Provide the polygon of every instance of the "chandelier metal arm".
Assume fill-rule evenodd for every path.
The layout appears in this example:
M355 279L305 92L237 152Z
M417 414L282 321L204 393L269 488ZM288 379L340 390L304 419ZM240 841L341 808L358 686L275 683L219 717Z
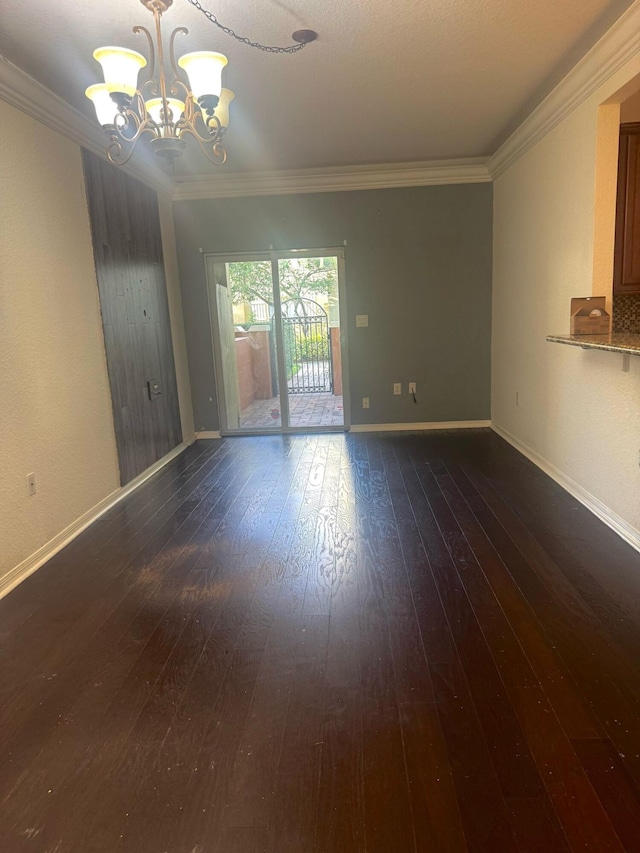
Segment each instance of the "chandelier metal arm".
M174 29L170 37L169 44L169 56L171 68L173 72L175 80L182 83L180 71L175 60L174 45L175 38L177 34L181 34L188 35L189 31L186 27L179 27Z
M207 138L201 136L193 125L185 124L181 129L181 135L189 134L194 137L202 151L209 161L215 165L223 165L227 158L227 154L221 143L220 137Z
M148 118L141 120L133 110L126 110L124 114L120 114L116 116L116 120L114 126L122 142L128 145L134 146L138 139L146 132L155 133L157 125L154 121ZM135 132L130 136L124 132L127 128L135 125ZM122 120L118 122L120 115L122 116Z
M146 27L136 25L133 29L133 34L144 33L148 39L149 54L148 71L145 83L147 83L153 80L155 69L155 50L151 34Z
M110 144L107 149L107 157L114 165L121 166L125 165L131 158L136 148L137 141L144 132L152 132L151 128L147 128L139 127L135 137L129 139L123 136L115 125L109 131ZM126 156L122 156L122 152L126 152Z
M192 105L191 109L187 109L184 116L176 123L176 130L180 133L189 133L201 143L207 145L220 143L225 131L221 126L219 121L215 115L206 120L201 111L196 109ZM199 121L202 123L205 133L200 133L198 126Z
M171 85L169 89L170 93L175 96L179 96L182 94L185 99L185 104L188 99L194 100L188 86L180 79L177 78L173 80Z
M133 153L133 148L130 149L128 155L124 159L121 155L123 148L122 143L115 133L109 131L109 137L110 143L107 149L107 157L110 162L118 166L125 165L131 157Z
M137 91L129 107L121 110L115 116L113 125L108 129L110 144L107 150L108 159L116 165L125 165L133 154L140 137L146 133L155 135L157 131L157 126L149 116L141 120L140 115L145 116L144 103L141 93ZM130 134L125 131L135 128L134 134ZM122 157L123 150L127 156Z

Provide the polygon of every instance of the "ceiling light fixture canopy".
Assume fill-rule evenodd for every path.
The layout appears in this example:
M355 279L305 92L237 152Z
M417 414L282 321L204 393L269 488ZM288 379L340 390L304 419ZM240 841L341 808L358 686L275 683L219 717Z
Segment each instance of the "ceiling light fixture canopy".
M174 41L177 34L188 35L188 29L181 27L175 28L170 36L168 58L171 75L167 80L165 53L162 39L161 18L174 0L140 0L154 16L158 73L155 77L156 51L151 33L144 26L133 27L133 33L144 33L148 39L149 63L141 53L125 48L109 46L99 48L92 54L102 67L105 82L89 86L85 94L93 102L98 120L109 136L108 159L116 165L124 165L131 157L139 139L147 135L155 152L171 162L183 153L186 146L185 136L193 136L210 162L223 165L227 155L221 141L229 125L229 107L235 96L232 91L222 87L222 73L229 60L223 54L211 51L198 51L185 54L175 61ZM316 33L310 30L298 31L292 35L296 44L288 47L270 47L239 36L232 30L224 26L196 0L188 0L213 23L230 36L251 47L274 53L295 53L316 38ZM137 76L148 65L147 75L139 89Z

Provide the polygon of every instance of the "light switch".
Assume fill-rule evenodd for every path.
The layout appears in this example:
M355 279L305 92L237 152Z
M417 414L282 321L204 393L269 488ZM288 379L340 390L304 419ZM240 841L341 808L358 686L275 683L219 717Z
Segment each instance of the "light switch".
M356 315L356 327L368 327L368 315L364 314Z

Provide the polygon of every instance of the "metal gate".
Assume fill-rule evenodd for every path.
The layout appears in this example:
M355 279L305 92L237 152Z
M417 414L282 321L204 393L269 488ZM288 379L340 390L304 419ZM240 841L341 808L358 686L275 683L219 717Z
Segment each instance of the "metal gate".
M282 302L282 327L288 390L289 394L333 392L332 347L327 314L323 307L313 300L305 299L291 299Z

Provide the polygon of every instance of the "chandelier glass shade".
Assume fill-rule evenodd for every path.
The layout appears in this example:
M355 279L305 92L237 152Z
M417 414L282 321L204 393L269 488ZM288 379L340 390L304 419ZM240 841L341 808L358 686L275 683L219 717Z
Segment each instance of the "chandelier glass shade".
M161 27L161 16L171 5L173 0L141 0L142 4L153 13L155 24L155 45L151 34L145 27L135 26L133 32L145 34L148 40L149 62L142 54L129 49L111 46L98 48L93 55L102 67L104 82L89 86L85 94L94 104L98 120L109 137L107 158L116 165L124 165L131 157L139 140L144 136L148 138L155 153L171 161L182 154L186 146L186 137L193 137L211 163L222 164L227 159L222 139L229 124L229 105L235 96L231 90L222 88L222 72L228 61L224 55L210 51L199 51L186 54L175 61L174 42L176 36L189 34L185 27L176 28L170 35L168 57L165 56ZM139 73L146 68L147 72L142 84L138 84Z

